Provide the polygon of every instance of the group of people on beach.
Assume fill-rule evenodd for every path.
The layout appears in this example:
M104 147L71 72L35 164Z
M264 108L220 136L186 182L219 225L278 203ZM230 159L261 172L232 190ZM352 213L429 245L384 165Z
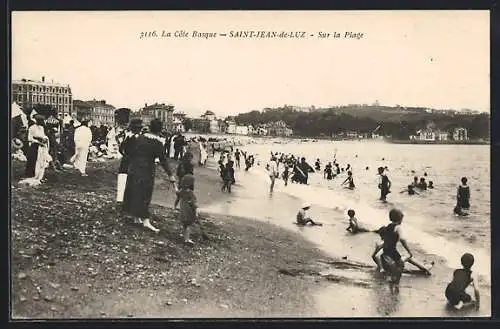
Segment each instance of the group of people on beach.
M404 214L398 209L394 208L389 211L389 224L373 231L368 230L360 225L353 209L348 209L349 224L346 230L353 234L364 232L374 232L380 237L380 241L376 243L374 250L372 254L372 258L376 265L376 272L388 278L390 285L390 289L395 293L399 292L399 285L403 272L412 273L415 272L405 270L405 263L413 264L417 269L417 273L421 273L425 275L431 275L430 270L432 267L433 263L428 267L416 261L413 257L412 251L403 232L402 225ZM474 256L469 253L464 253L461 258L462 267L453 271L452 281L446 287L445 292L445 296L451 306L458 310L464 307L472 307L479 308L480 298L478 279L476 275L472 273L472 267L474 263ZM321 224L307 216L307 212L311 207L311 203L305 203L298 212L296 216L297 225L305 226L309 224L313 226L323 226ZM406 251L409 256L403 258L397 248L400 243ZM474 300L467 291L470 286L473 290L474 294Z
M402 211L398 209L392 209L389 213L389 224L376 230L368 230L361 225L355 215L355 209L349 209L347 213L349 218L349 224L346 230L353 234L364 232L375 232L380 238L373 251L372 258L376 265L378 272L388 277L391 289L396 293L399 289L399 283L403 272L413 273L415 272L430 275L432 266L426 266L415 260L402 229L403 215ZM461 256L462 268L454 271L452 281L446 286L445 295L450 305L458 309L468 305L479 307L479 294L477 277L473 276L471 268L474 262L473 254L467 253ZM286 187L291 172L293 176L291 181L307 185L309 173L321 171L321 164L318 158L313 167L309 165L304 157L271 152L270 159L266 166L266 170L270 178L270 192L274 191L275 179L280 177L280 166L283 167L281 174ZM335 159L324 166L323 177L329 181L346 172L347 176L341 185L346 185L350 190L355 188L351 165L349 163L344 169ZM467 178L463 177L457 191L457 205L454 211L456 214L465 215L464 210L469 209L469 203L470 193L467 184ZM387 196L391 191L392 184L387 174L389 169L385 166L377 168L379 179L380 200L386 202ZM415 190L423 191L435 188L432 181L426 182L427 172L419 179L416 175L413 182L404 191L410 195L418 194ZM323 224L309 217L306 212L311 208L311 204L305 203L298 211L296 217L296 224L302 226L322 226ZM403 258L397 249L397 244L401 244L409 256ZM416 271L405 271L405 262L417 267ZM474 300L466 291L467 287L472 287L474 291Z
M189 150L184 153L178 164L175 177L167 164L161 138L154 134L160 129L152 122L148 133L139 134L138 122L131 124L132 135L125 140L119 148L123 155L121 169L127 168L128 177L123 204L124 211L135 215L144 226L156 232L158 231L149 220L148 206L151 200L152 188L154 181L154 163L157 158L169 177L169 181L174 185L176 193L175 209L179 206L179 217L183 226L182 236L187 244L194 244L190 237L191 228L196 222L200 225L198 209L194 188L194 172L193 155ZM430 268L425 266L414 260L412 251L408 245L402 226L404 214L397 208L389 211L389 224L376 230L369 230L360 225L354 209L349 209L347 213L349 217L349 224L346 230L353 234L364 232L375 232L381 239L375 246L372 256L378 271L389 279L391 290L398 291L400 279L405 270L405 262L414 265L420 273L430 275ZM446 288L445 295L451 305L458 309L466 305L474 305L479 308L479 291L476 277L472 275L473 256L467 252L461 259L463 267L453 272L453 279ZM266 168L271 181L270 191L273 192L275 179L281 177L287 186L288 179L299 184L308 184L308 173L321 171L320 163L316 162L314 168L308 164L304 157L272 153ZM231 187L235 182L235 168L240 168L241 157L245 158L246 170L254 166L255 156L231 147L231 149L222 151L218 160L219 172L222 182L222 191L231 192ZM326 164L323 177L332 179L343 171L348 174L342 185L355 189L352 167L348 164L344 169L336 162ZM307 213L311 206L308 202L302 206L296 217L296 224L303 226L307 225L320 226L324 225L309 217ZM387 168L381 167L377 169L380 177L379 187L381 200L385 200L390 191L391 183L387 175ZM465 178L457 193L457 205L464 208L469 205L464 201L469 196ZM422 180L416 180L413 189L429 189L429 183L425 188ZM402 245L409 256L403 257L397 249L398 244ZM474 299L465 291L470 286L474 288ZM200 149L207 149L202 144ZM280 166L284 167L280 173Z

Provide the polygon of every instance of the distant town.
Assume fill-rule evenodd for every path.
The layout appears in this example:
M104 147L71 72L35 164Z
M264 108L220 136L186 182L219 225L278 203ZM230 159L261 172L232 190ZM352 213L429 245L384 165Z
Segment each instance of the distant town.
M12 81L12 103L16 103L28 115L38 113L53 121L58 120L65 123L71 120L78 122L84 119L89 120L94 127L124 125L130 120L138 118L146 124L156 118L163 122L165 130L171 133L195 132L196 133L287 137L311 137L335 139L386 139L393 142L416 143L432 143L467 142L471 140L488 143L489 140L489 119L489 114L466 109L460 111L402 107L398 105L394 107L382 106L376 102L370 105L358 104L322 108L285 105L279 108L267 108L260 111L253 111L219 119L213 111L207 110L199 117L190 117L172 104L159 103L147 104L135 112L128 108L117 108L101 99L82 100L74 99L70 85L49 81L43 77L38 81L26 79Z

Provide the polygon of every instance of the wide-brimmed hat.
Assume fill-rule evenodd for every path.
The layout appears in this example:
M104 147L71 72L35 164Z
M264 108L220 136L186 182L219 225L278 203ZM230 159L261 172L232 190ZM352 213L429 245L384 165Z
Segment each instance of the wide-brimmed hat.
M302 205L302 209L310 208L311 206L311 204L307 202Z
M23 147L23 143L20 139L16 138L15 137L12 141L12 147L16 149L21 149Z

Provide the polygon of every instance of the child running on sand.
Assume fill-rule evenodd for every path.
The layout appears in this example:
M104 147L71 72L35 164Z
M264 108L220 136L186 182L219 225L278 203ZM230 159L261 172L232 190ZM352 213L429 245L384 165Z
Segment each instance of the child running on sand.
M184 242L191 245L194 245L194 243L190 238L190 229L193 224L197 221L198 213L197 199L194 193L194 176L190 174L185 174L180 182L180 188L178 194L180 201L180 210L179 217L184 229L182 235L184 238Z
M304 226L308 224L309 223L313 226L322 226L322 224L320 223L315 223L311 218L307 217L306 212L310 209L311 205L309 203L305 203L302 207L298 212L296 216L296 221L297 225Z
M480 295L479 293L478 280L476 276L472 274L471 268L474 263L474 259L473 255L469 253L465 253L461 258L462 269L456 269L453 273L453 280L446 286L445 295L450 305L460 310L463 306L474 305L477 311L479 309ZM472 300L472 297L465 291L470 285L474 290L475 300Z

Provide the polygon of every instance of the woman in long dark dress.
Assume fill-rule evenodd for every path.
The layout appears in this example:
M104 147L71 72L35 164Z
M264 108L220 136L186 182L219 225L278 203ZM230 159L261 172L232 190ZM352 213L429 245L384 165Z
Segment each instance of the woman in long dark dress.
M147 228L156 232L160 231L150 223L149 206L152 198L155 176L155 160L158 158L162 167L169 176L171 182L175 182L175 177L172 176L172 172L168 165L166 155L164 149L164 142L162 138L157 135L161 132L162 123L158 120L153 120L150 125L150 133L140 134L142 124L142 120L132 120L130 129L134 135L124 140L122 147L124 155L125 166L127 167L127 180L124 194L123 207L123 211L136 218L137 222L141 223Z

